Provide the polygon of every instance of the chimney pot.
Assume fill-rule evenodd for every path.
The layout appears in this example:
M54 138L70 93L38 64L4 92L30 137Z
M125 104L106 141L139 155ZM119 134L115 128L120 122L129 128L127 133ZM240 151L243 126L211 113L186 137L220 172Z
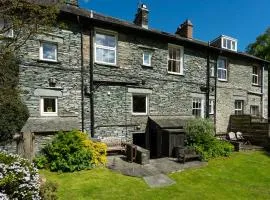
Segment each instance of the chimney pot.
M190 20L186 20L185 22L180 25L177 29L176 34L182 37L188 38L189 39L193 39L193 25L191 21Z
M135 24L144 28L148 29L148 15L149 11L146 5L145 4L141 4L137 11L137 15L136 13L134 22Z

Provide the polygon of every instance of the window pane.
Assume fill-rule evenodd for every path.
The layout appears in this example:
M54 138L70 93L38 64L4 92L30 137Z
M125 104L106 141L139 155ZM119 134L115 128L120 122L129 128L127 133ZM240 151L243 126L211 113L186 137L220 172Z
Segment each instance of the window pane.
M259 116L260 115L259 112L259 106L257 106L251 105L250 110L250 114L255 116Z
M226 48L226 40L227 39L223 38L223 48Z
M230 49L231 49L231 40L227 40L227 48Z
M258 74L258 68L255 66L253 66L253 74Z
M236 50L235 46L236 48L235 44L235 43L236 42L232 41L232 49L235 50Z
M177 49L176 52L176 60L180 60L180 49Z
M44 98L44 112L56 112L56 99L46 98Z
M168 63L168 71L170 71L171 73L172 69L172 60L169 60Z
M109 50L107 51L108 57L108 61L106 62L111 63L115 63L115 57L116 59L115 52L114 50Z
M108 47L115 47L116 45L116 41L115 36L111 35L103 34L96 33L96 44Z
M57 46L54 44L46 43L42 43L43 51L43 59L56 60L56 52Z
M226 61L223 59L218 59L218 68L221 68L225 69L226 67Z
M172 59L173 57L172 58L173 50L172 48L169 48L169 58Z
M116 56L115 53L116 51L114 50L110 50L97 47L96 50L96 61L101 62L103 62L113 64L115 63Z
M104 62L103 57L104 57L103 54L104 56L103 49L100 48L96 48L96 60L102 62Z
M133 95L133 112L136 113L146 113L146 96L140 95Z
M143 59L143 64L146 65L150 65L151 61L150 63L151 58L151 54L148 52L144 52L143 57L144 61Z
M192 109L192 115L196 116L197 117L201 117L201 99L193 99L192 106L193 106Z

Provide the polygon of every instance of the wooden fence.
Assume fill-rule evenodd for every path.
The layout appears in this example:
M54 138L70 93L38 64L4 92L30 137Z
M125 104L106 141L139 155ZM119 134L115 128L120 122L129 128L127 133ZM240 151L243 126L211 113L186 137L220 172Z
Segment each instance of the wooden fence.
M255 118L250 115L231 115L229 124L228 131L237 132L242 132L243 136L247 138L252 144L257 145L265 146L270 143L269 142L269 123L264 119Z

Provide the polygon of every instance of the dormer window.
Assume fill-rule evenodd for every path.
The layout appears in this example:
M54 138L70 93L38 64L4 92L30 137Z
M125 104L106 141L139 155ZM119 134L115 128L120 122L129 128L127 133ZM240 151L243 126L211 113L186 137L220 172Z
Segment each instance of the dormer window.
M211 46L215 46L216 47L225 49L237 52L237 40L231 37L225 36L226 35L222 35L212 41L210 42Z
M224 36L222 38L222 48L234 51L237 51L237 41L235 39Z

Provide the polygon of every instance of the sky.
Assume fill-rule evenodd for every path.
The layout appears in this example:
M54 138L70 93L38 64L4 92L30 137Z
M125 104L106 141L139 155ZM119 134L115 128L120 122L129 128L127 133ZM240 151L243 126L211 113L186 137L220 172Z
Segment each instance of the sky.
M245 51L245 48L251 43L255 41L257 36L263 33L270 25L270 0L187 0L108 0L79 0L80 7L90 9L103 14L132 22L133 22L134 18L139 2L146 4L149 10L149 27L155 29L171 33L175 33L178 26L187 19L191 20L194 26L194 38L205 41L210 41L222 34L238 39L238 51Z

